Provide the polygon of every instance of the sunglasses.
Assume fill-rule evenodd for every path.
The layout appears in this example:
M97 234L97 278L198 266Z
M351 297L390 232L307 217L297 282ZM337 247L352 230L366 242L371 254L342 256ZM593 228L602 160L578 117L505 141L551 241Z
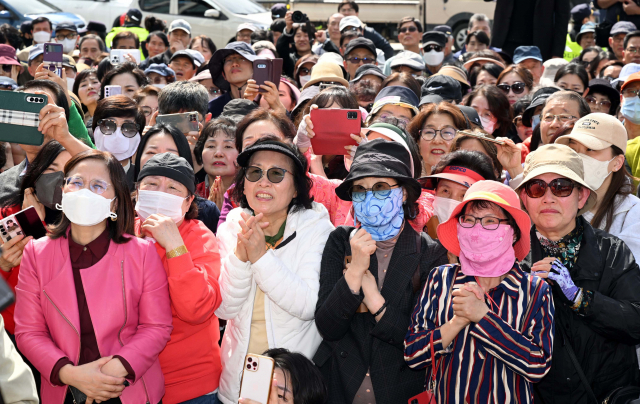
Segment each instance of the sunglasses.
M611 105L611 101L607 100L599 101L594 97L590 96L586 96L588 97L585 97L585 102L586 100L588 104L591 104L595 106L600 106L606 109L610 109Z
M535 179L526 183L524 188L527 195L532 198L540 198L544 196L547 188L551 189L552 194L558 197L567 197L571 195L575 185L574 181L564 178L557 178L548 183L540 179Z
M423 48L425 52L429 52L433 50L437 51L435 52L440 52L442 51L442 47L438 45L436 45L430 44L432 45L427 45Z
M118 127L117 123L113 120L109 119L103 119L98 122L99 128L104 135L112 135L116 131ZM139 129L137 124L129 122L124 122L120 127L123 135L128 138L132 138L138 134Z
M392 188L400 186L399 184L394 185L390 185L385 182L379 182L374 184L371 188L366 188L360 185L354 185L350 188L349 193L353 202L363 202L366 198L366 192L371 191L373 195L376 199L383 200L389 197Z
M515 82L515 83L511 85L505 84L501 84L497 85L498 88L502 90L505 94L508 94L510 90L512 90L514 94L521 94L523 93L526 86L525 83L519 82Z
M376 59L367 57L359 58L361 57L352 57L350 58L344 59L354 64L360 64L358 63L368 64L372 64L374 63Z
M266 170L267 178L270 182L275 184L283 181L286 173L289 172L288 170L276 167ZM245 177L248 181L252 182L256 182L260 180L263 176L264 172L261 168L254 166L249 166L245 172Z
M1 65L2 69L5 73L11 73L13 65L9 64L3 64L5 65Z
M409 26L411 27L404 27L399 29L399 33L414 32L418 31L416 30L418 29L414 26Z

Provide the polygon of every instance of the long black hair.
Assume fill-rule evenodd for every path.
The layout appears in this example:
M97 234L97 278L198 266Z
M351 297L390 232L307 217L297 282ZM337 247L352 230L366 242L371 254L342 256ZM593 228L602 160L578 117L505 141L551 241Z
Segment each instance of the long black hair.
M299 353L289 351L283 348L275 348L265 351L264 355L274 359L275 367L281 369L286 377L287 373L291 382L291 387L286 385L286 379L284 382L286 390L292 391L293 401L297 404L325 404L327 397L327 389L322 376L317 367L308 359L303 355Z
M185 158L193 169L193 161L188 141L182 132L174 126L161 122L151 127L142 138L136 152L134 162L134 178L136 181L141 168L141 159L146 145L152 137L158 134L165 134L170 135L173 139L180 157Z

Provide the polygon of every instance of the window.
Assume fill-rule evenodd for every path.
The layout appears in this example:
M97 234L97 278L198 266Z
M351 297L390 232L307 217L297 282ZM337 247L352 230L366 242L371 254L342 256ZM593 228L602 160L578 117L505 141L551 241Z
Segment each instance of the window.
M53 13L61 11L60 9L45 1L31 0L10 0L6 2L11 6L14 7L17 12L21 14L42 14Z
M142 10L148 12L170 14L170 0L141 0L140 2Z
M214 8L209 4L201 0L178 0L178 12L181 16L202 17L204 16L205 11Z

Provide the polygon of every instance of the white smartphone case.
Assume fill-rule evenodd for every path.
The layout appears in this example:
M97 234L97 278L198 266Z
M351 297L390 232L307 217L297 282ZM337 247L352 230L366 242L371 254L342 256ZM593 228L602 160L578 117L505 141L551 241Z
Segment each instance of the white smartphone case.
M254 400L260 403L267 404L269 397L272 383L274 367L274 363L273 359L265 356L251 354L247 354L245 358L240 393L240 397Z

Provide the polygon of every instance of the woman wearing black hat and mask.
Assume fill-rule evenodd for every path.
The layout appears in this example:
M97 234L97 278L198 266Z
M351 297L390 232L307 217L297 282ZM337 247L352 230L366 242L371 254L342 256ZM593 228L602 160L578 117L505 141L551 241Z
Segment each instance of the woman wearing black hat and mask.
M408 368L403 359L403 341L410 322L415 300L431 269L448 262L446 250L432 240L424 233L418 233L406 222L416 214L420 186L411 174L409 153L400 143L377 139L358 146L348 177L335 191L341 199L353 202L357 230L350 226L340 226L330 236L324 251L321 265L320 290L316 312L316 324L324 340L313 359L327 380L331 403L376 403L381 404L405 402L422 391L425 377L424 372L414 372Z

